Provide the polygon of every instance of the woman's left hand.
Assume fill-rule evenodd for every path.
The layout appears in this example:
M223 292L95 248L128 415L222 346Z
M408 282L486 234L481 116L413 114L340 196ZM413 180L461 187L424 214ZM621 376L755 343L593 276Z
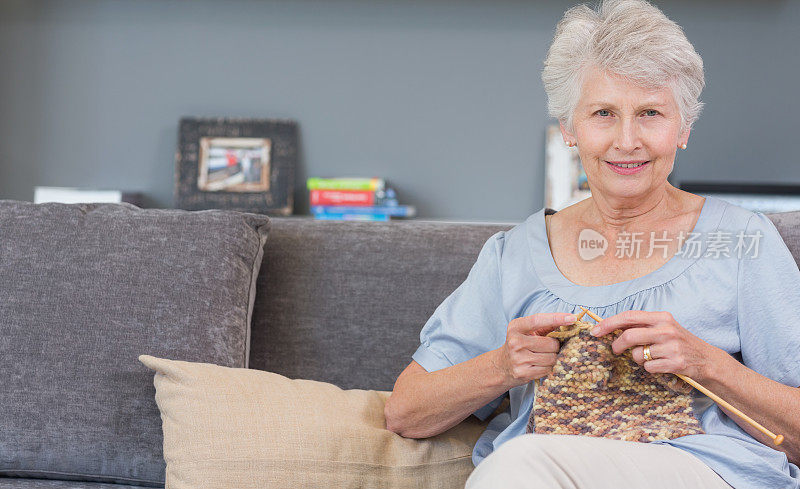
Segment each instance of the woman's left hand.
M631 353L634 361L652 373L670 373L686 375L698 381L708 376L710 368L713 364L717 348L709 344L691 333L680 325L669 312L654 312L631 310L603 319L591 332L594 336L602 336L619 329L623 330L622 334L612 342L612 349L615 354L620 354L632 347ZM645 345L650 345L650 355L653 359L648 361L644 360L644 349Z

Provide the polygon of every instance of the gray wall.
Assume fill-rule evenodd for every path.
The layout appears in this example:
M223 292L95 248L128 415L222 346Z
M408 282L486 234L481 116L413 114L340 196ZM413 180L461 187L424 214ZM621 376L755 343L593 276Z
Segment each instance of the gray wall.
M307 212L306 176L371 175L386 177L398 191L401 201L417 205L420 217L472 220L520 221L543 206L545 99L538 73L556 22L572 2L505 0L80 0L72 1L2 0L0 14L0 198L32 200L34 185L82 186L146 192L148 207L171 207L178 119L183 115L293 118L299 122L302 135L296 213ZM695 126L687 151L681 151L672 180L719 180L749 182L800 182L797 148L800 108L797 79L800 73L800 1L669 1L655 2L683 27L706 63L706 110Z

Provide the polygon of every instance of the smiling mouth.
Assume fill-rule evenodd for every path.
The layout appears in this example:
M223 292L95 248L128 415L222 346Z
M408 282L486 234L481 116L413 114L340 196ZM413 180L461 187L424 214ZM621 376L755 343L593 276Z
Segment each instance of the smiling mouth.
M641 163L629 164L619 164L606 161L606 163L622 168L635 168L646 164L650 162L650 160Z

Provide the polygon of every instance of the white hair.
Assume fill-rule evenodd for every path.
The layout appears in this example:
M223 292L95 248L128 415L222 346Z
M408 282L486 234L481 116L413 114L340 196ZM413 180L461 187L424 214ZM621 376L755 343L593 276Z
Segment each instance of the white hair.
M705 83L702 60L686 37L681 27L669 19L656 7L644 0L603 0L594 10L584 4L569 8L557 25L555 34L544 63L542 79L547 96L549 114L563 123L570 132L574 132L573 115L579 99L585 71L592 67L620 76L645 89L660 89L666 87L671 89L681 116L681 132L688 130L699 116L704 104L698 100Z

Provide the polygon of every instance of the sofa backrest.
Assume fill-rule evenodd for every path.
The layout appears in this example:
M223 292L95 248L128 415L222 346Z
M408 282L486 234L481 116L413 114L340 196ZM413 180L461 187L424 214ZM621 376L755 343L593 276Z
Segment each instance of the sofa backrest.
M274 372L293 378L305 378L333 383L343 388L391 390L397 376L408 364L419 343L420 330L439 304L465 279L485 241L496 232L512 228L514 223L459 223L428 221L354 222L320 221L307 218L271 218L272 224L257 285L257 294L252 321L250 367ZM796 260L800 262L800 216L799 211L768 215L775 223Z
M514 224L489 224L412 221L371 222L314 220L309 218L272 218L257 288L252 322L250 367L274 372L293 378L305 378L333 383L343 388L361 388L391 390L397 376L408 363L419 344L419 332L436 307L465 279L484 242L496 232L512 228Z

